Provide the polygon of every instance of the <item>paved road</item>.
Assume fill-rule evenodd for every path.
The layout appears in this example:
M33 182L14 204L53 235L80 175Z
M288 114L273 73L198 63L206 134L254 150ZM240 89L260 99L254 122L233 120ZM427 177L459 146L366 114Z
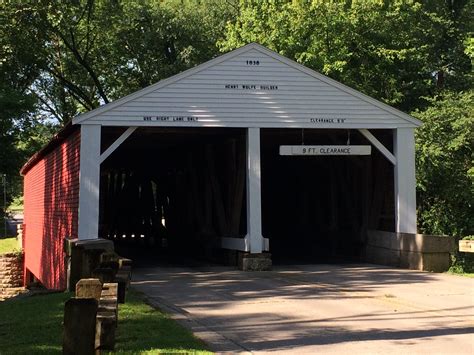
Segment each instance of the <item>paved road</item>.
M147 295L151 303L171 313L174 317L191 329L217 352L288 353L294 354L311 353L352 354L474 354L474 280L464 277L387 268L364 264L360 265L315 265L275 267L273 272L245 272L223 267L190 268L162 267L139 269L134 272L133 286Z

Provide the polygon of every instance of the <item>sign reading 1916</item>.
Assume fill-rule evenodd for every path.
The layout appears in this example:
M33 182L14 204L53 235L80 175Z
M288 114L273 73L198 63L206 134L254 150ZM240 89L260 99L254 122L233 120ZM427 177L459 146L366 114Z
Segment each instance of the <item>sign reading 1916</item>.
M169 122L195 122L199 120L199 118L195 116L144 116L143 119L145 121L150 121Z

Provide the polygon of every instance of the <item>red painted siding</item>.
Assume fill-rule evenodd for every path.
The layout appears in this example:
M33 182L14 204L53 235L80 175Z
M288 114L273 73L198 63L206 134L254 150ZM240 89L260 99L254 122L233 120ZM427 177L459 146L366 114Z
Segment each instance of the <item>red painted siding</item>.
M24 235L25 267L49 289L66 289L66 274L63 247L63 241L64 237L77 238L79 191L79 169L80 131L76 130L58 144L50 151L30 167L24 177Z

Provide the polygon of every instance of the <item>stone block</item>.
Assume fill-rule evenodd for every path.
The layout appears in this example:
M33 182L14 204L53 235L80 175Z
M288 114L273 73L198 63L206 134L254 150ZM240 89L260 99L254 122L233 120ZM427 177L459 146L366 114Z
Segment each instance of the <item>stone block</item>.
M98 306L98 300L91 298L71 298L65 303L64 316L63 350L63 354L94 354L95 349L96 318Z
M99 300L101 295L102 289L102 284L99 279L93 278L87 279L82 279L77 282L76 286L76 290L75 292L76 298L93 298Z
M455 241L452 237L417 234L401 233L396 233L380 231L368 231L366 251L366 260L369 262L391 266L398 266L404 268L419 270L441 272L448 270L450 262L450 253L456 249Z
M367 245L366 250L366 261L370 263L389 266L398 267L400 266L400 251L378 247L370 245Z
M416 252L405 251L401 251L400 254L400 267L407 269L419 270L423 270L423 257L422 253Z
M240 253L239 255L238 266L240 270L247 271L269 271L272 269L272 265L271 254L269 253L252 254L250 253Z

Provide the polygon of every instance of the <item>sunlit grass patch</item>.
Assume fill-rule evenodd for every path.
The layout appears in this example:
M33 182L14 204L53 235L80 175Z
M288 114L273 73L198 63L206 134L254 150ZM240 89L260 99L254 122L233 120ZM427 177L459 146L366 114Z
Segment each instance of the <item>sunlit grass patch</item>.
M0 354L58 354L62 352L62 341L64 304L74 293L54 293L11 299L0 303ZM154 354L167 353L210 354L203 342L198 339L189 331L178 324L160 311L154 309L144 302L140 294L130 290L127 296L127 303L119 305L119 321L116 336L116 350L111 353L130 354Z
M20 248L19 248L17 239L14 237L10 237L6 238L0 238L0 255L3 254L12 252L19 251Z
M119 325L117 329L116 342L116 352L125 354L150 354L167 353L210 354L203 342L198 339L188 330L178 324L167 315L143 302L141 295L131 289L127 296L126 303L119 306Z

